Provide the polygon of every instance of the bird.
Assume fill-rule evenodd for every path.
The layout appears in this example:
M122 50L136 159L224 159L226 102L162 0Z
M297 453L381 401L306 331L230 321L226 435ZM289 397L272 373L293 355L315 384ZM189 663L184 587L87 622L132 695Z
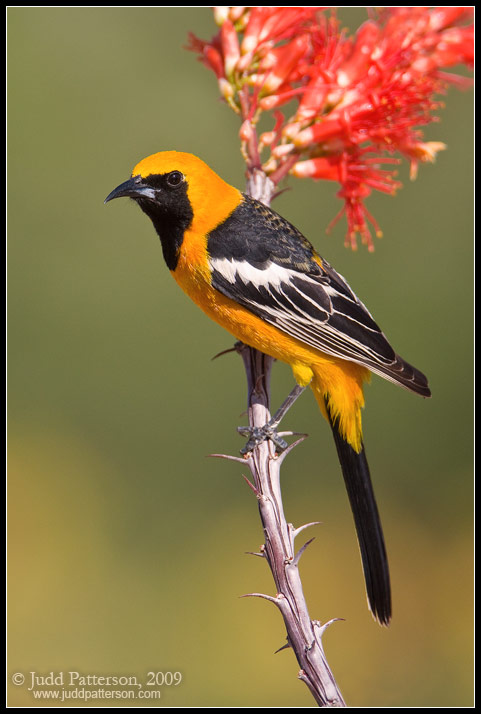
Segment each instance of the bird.
M150 219L160 239L164 260L176 282L204 312L241 342L291 366L295 382L294 390L261 435L253 433L243 452L250 450L263 438L271 438L279 444L275 428L288 407L306 387L310 386L323 415L330 424L356 528L369 608L374 618L382 625L388 625L392 615L390 575L382 527L374 493L362 435L361 410L364 406L363 386L373 373L423 397L431 396L426 376L396 353L368 310L339 273L335 271L296 227L269 207L227 183L201 159L187 152L162 151L144 158L135 166L129 179L118 186L105 198L105 203L120 197L132 198Z

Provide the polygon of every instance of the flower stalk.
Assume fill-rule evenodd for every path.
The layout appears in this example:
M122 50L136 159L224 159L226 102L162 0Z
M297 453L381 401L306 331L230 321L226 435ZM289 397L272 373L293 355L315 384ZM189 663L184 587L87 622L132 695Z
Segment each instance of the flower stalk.
M266 441L254 448L245 460L251 472L253 482L251 487L256 495L265 538L261 551L271 570L276 587L276 596L272 596L256 593L249 594L266 599L277 606L284 620L287 633L287 644L294 652L300 667L298 678L305 682L319 706L344 707L345 703L328 664L322 644L322 636L332 620L323 625L317 620L311 620L303 592L299 569L300 558L312 539L308 541L296 552L294 540L309 524L296 528L285 520L280 483L280 468L285 457L303 440L302 436L280 455L276 455L272 442ZM248 404L249 426L261 427L270 420L269 403L269 384L273 359L241 343L238 348L243 360L248 380Z
M259 593L249 593L248 596L263 598L277 606L284 620L287 634L287 647L292 648L300 667L298 678L306 683L319 707L344 707L345 703L328 664L322 644L322 636L327 628L336 618L323 624L318 620L311 620L305 599L299 569L299 561L306 548L313 539L309 540L296 551L295 538L309 526L318 524L309 523L296 528L286 520L283 508L280 478L280 468L287 455L304 439L306 435L296 435L300 437L279 455L275 451L273 443L269 440L264 441L243 457L216 455L248 466L252 481L244 477L257 498L265 541L258 555L265 558L271 571L276 589L275 596ZM262 428L270 419L270 376L274 359L241 343L236 343L236 350L242 357L247 376L248 398L248 416L250 428ZM247 194L269 205L276 186L259 168L248 171ZM292 435L292 432L281 432L279 436Z

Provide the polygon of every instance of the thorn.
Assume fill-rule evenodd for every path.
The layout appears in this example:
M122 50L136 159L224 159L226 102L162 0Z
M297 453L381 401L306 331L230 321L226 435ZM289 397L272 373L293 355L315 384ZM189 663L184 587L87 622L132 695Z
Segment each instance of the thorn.
M315 538L316 537L313 537L302 546L297 553L294 558L291 564L297 567L301 557L307 548L312 542Z
M279 597L274 597L261 593L254 592L252 593L248 593L240 596L241 598L252 597L256 597L260 598L265 599L275 604L280 608L281 607Z
M244 479L248 485L252 490L255 494L257 498L258 497L261 495L259 491L243 473L242 475Z
M313 626L318 628L320 631L319 635L322 637L327 628L335 622L341 621L345 621L345 618L341 618L337 617L339 618L333 618L322 625L319 621L312 621Z
M282 463L286 456L297 446L308 437L308 434L302 434L301 437L289 445L283 450L281 454L279 454L280 463ZM292 432L293 435L299 434L296 432Z
M291 191L292 190L290 187L286 187L282 189L281 189L274 193L271 200L273 200L287 191Z
M211 361L213 361L222 356L229 353L238 351L235 345L234 347L224 350L218 353L211 358Z
M286 643L274 652L274 654L276 654L281 651L287 649L288 649L292 646L288 643L290 642L286 642Z
M208 454L207 457L220 458L224 459L238 462L242 464L245 464L246 459L244 458L231 455L219 454L216 453L212 454Z
M249 554L255 556L263 558L265 558L265 553L261 552L245 551L245 554Z
M293 540L304 530L312 526L321 525L322 523L323 522L315 521L317 522L312 522L302 525L297 528L295 528L290 524L292 528L292 536Z

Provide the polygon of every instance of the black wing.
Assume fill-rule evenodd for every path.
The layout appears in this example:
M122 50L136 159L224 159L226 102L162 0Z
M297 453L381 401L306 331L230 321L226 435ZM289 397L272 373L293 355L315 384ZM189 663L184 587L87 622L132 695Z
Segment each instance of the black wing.
M281 331L322 352L358 363L388 379L424 396L430 396L426 377L396 354L369 312L340 275L324 260L317 255L313 247L295 227L262 203L245 196L244 200L225 222L208 235L208 249L213 287Z

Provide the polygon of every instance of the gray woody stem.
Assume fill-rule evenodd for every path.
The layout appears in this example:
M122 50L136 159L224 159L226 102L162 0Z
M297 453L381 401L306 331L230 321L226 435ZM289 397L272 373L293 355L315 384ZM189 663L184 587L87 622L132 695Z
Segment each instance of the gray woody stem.
M254 482L249 484L256 494L266 542L261 549L261 555L267 560L275 582L277 595L273 597L259 593L250 595L264 598L276 604L283 616L287 632L287 645L293 649L301 668L298 677L306 683L319 706L346 706L328 665L322 646L321 637L332 621L323 624L310 618L304 596L298 566L300 557L311 541L306 542L296 553L294 546L295 537L310 524L296 528L286 522L283 510L280 483L280 467L286 455L305 437L303 436L287 448L280 456L276 455L272 441L265 441L257 446L243 459L237 459L249 466ZM270 394L269 383L273 359L266 355L239 342L235 348L241 354L246 371L248 384L248 414L250 427L263 427L270 418L269 406ZM269 206L275 186L261 170L251 169L248 176L247 193Z

